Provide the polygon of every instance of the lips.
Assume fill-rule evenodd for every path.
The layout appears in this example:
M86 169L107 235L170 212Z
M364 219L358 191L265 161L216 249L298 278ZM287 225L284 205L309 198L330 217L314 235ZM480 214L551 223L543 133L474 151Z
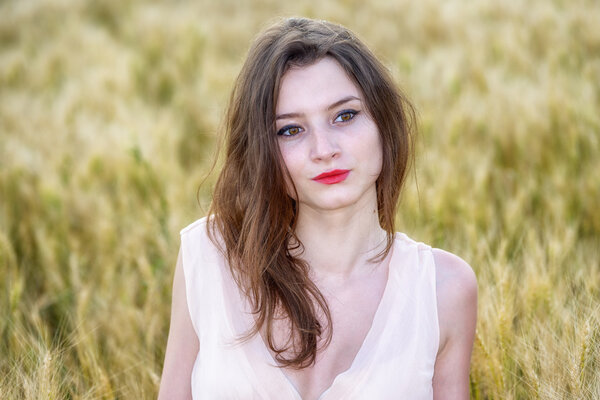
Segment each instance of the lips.
M311 179L320 183L329 185L339 183L343 181L349 176L350 170L337 169L325 172Z

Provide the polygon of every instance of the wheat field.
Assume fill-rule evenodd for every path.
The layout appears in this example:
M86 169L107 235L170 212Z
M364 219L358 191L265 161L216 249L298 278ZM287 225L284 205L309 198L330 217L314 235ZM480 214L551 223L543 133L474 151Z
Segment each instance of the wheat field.
M179 229L206 213L215 173L208 174L216 153L220 123L228 95L252 38L278 17L298 15L340 22L356 32L385 63L419 112L419 135L415 168L404 192L397 219L399 228L414 238L460 255L474 267L479 283L478 325L470 378L472 399L600 399L600 1L385 0L205 1L152 2L137 0L7 0L0 2L0 399L151 399L157 395L168 330L172 277L179 244Z

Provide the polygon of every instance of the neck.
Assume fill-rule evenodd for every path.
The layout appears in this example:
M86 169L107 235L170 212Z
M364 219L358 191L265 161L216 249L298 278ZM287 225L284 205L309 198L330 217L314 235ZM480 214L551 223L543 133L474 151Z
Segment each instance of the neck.
M296 234L304 246L304 252L300 255L311 265L311 272L318 275L345 278L365 271L364 267L369 265L376 266L371 260L377 256L386 247L386 232L380 227L378 214L375 199L366 206L361 204L334 210L316 210L308 207L299 209L298 220L296 228Z

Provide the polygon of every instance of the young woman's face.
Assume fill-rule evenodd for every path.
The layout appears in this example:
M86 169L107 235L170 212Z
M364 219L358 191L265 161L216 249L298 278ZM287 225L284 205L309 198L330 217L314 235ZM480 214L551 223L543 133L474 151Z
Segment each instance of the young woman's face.
M360 90L348 77L340 65L332 58L326 57L309 66L291 68L283 77L276 107L276 130L279 147L286 166L297 191L300 208L309 207L315 210L331 210L354 206L376 207L376 183L382 167L382 152L380 136L376 125L368 113Z

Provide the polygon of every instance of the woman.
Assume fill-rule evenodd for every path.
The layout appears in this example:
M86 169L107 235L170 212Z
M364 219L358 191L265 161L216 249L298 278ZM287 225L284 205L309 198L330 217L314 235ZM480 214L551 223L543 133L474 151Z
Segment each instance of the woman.
M476 280L470 267L457 256L414 241L394 229L396 205L411 155L411 123L413 114L408 102L400 95L384 67L352 33L340 26L322 21L295 18L282 21L261 34L253 44L232 93L226 124L227 144L224 166L215 188L209 217L196 221L181 232L182 243L174 278L171 325L159 398L292 399L468 399L468 373L476 319Z

